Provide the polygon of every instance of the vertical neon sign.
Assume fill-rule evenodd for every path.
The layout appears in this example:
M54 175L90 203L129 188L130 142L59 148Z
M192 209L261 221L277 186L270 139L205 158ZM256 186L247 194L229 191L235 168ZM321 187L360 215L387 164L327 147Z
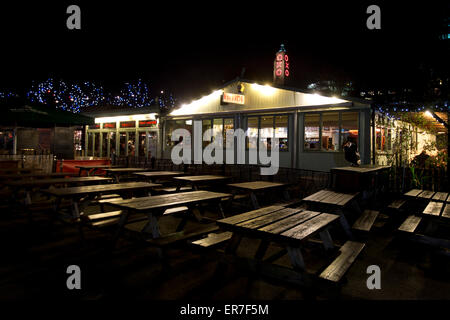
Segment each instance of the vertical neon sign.
M289 64L290 64L289 57L287 54L283 44L282 43L280 49L276 54L276 55L274 63L274 69L273 78L275 84L284 84L285 78L289 77L290 73Z

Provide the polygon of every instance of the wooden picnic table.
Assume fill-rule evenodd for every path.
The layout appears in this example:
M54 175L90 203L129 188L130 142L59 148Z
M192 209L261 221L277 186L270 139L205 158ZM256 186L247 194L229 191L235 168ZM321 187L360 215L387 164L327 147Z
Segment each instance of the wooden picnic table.
M217 225L226 232L232 232L232 237L225 251L228 254L235 255L242 238L246 237L259 239L261 242L254 255L254 259L257 263L264 262L274 262L287 252L289 256L291 264L295 271L302 273L308 273L302 253L302 247L306 241L319 234L321 242L326 252L330 252L334 251L335 245L328 230L331 224L339 219L339 215L307 210L299 208L287 208L280 206L269 206L223 219L217 221ZM346 264L341 268L334 268L334 272L330 272L326 270L321 275L321 277L335 280L340 278L365 245L358 243L356 250L348 257L351 261L344 261L351 262ZM264 258L271 242L277 243L284 250L264 259Z
M13 189L13 194L16 196L19 190L24 189L26 193L25 201L25 205L30 205L32 202L31 197L31 193L33 189L38 188L40 189L45 188L52 186L56 186L61 185L66 187L72 185L78 185L97 184L112 181L112 178L98 177L71 177L67 178L59 178L37 179L25 179L13 181L6 181L5 184L6 185Z
M374 202L375 201L387 179L382 178L386 177L385 173L391 166L373 165L363 165L358 167L349 166L332 168L330 171L331 175L331 185L333 189L337 191L350 192L361 191L363 194L363 198L367 199L371 197Z
M153 171L149 172L137 172L133 173L134 175L147 179L152 182L154 182L159 179L164 179L168 178L181 176L185 174L184 172L180 171Z
M229 184L227 185L233 189L232 193L234 198L237 189L238 190L243 191L249 195L254 209L260 208L257 197L257 193L269 192L275 190L273 189L285 188L287 184L281 183L277 183L265 181L254 181L252 182L246 182ZM285 189L283 195L285 200L289 200L289 195Z
M97 170L117 168L122 168L122 166L114 165L82 165L80 166L76 166L76 168L79 168L79 176L82 176L82 174L85 170L87 176L94 175Z
M49 173L37 172L35 173L13 174L1 174L0 176L0 180L4 181L7 180L32 179L51 178L72 177L76 176L78 174L71 172L51 172Z
M197 212L202 210L200 205L204 203L213 203L218 205L220 216L225 217L220 203L222 199L231 197L231 194L206 191L195 191L191 192L186 192L171 194L123 200L115 200L105 201L110 205L120 208L122 211L114 241L118 238L120 234L127 222L130 215L137 214L143 214L147 215L148 221L141 232L150 233L154 239L161 236L159 228L159 219L167 209L183 206L188 207L188 213L193 213L197 218ZM185 215L175 231L182 231L187 221L189 215Z
M130 198L134 193L142 191L150 192L151 189L160 186L160 184L149 183L145 182L129 182L127 183L118 183L99 185L84 186L53 189L45 190L44 192L52 196L56 197L55 211L58 212L61 203L63 199L71 199L71 204L72 218L77 219L82 213L84 208L88 206L93 200L100 200L103 195L114 194L119 194L123 199Z
M17 174L30 173L39 172L43 170L44 169L38 168L0 168L0 173L3 174Z
M199 175L195 176L185 176L173 177L174 180L178 183L177 187L177 191L179 191L183 184L187 184L191 185L194 190L199 190L200 185L208 185L218 183L223 183L231 179L231 177L216 175Z
M356 199L360 192L347 193L343 193L325 189L317 192L303 199L303 201L307 203L309 207L319 210L329 211L338 213L340 217L340 221L344 230L349 238L353 237L351 232L350 227L344 214L348 207L352 206L354 210L360 214L362 213L356 200Z
M149 171L149 169L141 168L107 168L103 170L106 171L106 175L114 177L115 180L118 184L120 181L120 176L132 174L138 172L142 172Z

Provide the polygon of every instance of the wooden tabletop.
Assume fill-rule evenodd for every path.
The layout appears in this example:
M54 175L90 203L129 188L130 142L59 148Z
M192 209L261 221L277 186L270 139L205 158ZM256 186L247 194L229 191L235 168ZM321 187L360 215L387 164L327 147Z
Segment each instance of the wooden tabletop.
M443 202L431 201L430 201L425 209L424 208L423 214L435 216L440 216L440 214L443 208L444 204Z
M412 189L410 190L403 195L410 197L415 197L423 191L424 190L418 189Z
M18 187L25 187L42 186L58 184L83 183L87 184L88 183L93 183L93 184L101 182L111 181L113 179L111 178L99 177L96 176L92 177L79 177L61 178L39 179L27 180L29 179L24 179L17 181L6 181L5 184L9 186Z
M40 178L54 178L59 177L74 176L78 176L78 173L70 172L55 172L47 173L37 172L35 173L14 174L1 174L0 177L1 180L16 179Z
M304 201L311 202L315 202L335 205L340 206L344 206L352 200L359 194L358 192L354 193L341 193L329 190L321 190L303 199Z
M133 174L139 176L143 177L154 178L169 177L173 177L183 175L186 173L179 171L152 171L150 172L137 172Z
M428 200L426 199L432 199L434 196L436 192L428 190L414 189L413 189L404 194L405 196L422 199Z
M441 201L445 202L448 198L450 200L448 197L449 194L445 192L436 192L432 198L432 200L437 201Z
M198 175L196 176L190 176L174 177L173 179L190 182L200 182L213 181L217 181L231 179L231 177L214 175Z
M148 211L154 209L168 208L208 201L231 197L231 194L221 193L206 191L194 191L190 192L186 192L173 194L161 195L131 199L123 200L115 200L107 201L108 204L121 208L134 210L135 211Z
M79 166L74 166L77 168L86 170L97 169L117 168L123 168L122 166L110 165L81 165Z
M109 173L130 173L142 171L147 171L150 169L140 168L107 168L103 170Z
M375 172L383 170L390 168L390 166L364 166L356 167L350 166L347 166L343 167L337 167L330 169L333 171L339 171L355 173L368 173Z
M45 191L47 193L57 197L61 197L74 196L99 193L113 193L122 191L126 191L144 189L149 189L161 186L160 184L149 183L145 182L128 182L126 183L121 183L109 184L86 186L74 187L53 189Z
M287 208L279 206L272 206L262 208L216 221L220 228L233 232L255 234L262 238L272 240L302 241L323 229L328 225L340 217L337 215L312 211L296 208Z
M285 186L285 184L281 183L277 183L265 181L255 181L251 182L246 182L240 183L228 184L229 187L240 189L252 191L259 190L267 189Z

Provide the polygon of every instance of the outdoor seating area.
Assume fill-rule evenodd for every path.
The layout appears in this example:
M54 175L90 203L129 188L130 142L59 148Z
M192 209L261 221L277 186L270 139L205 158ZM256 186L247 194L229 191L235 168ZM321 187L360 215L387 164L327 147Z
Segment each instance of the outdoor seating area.
M184 298L213 299L241 297L259 299L350 299L359 298L380 299L376 292L366 292L367 266L378 264L383 271L386 299L420 299L425 292L434 291L434 297L448 298L450 255L450 198L448 192L412 189L400 194L387 192L379 186L385 177L378 176L378 172L385 172L386 167L360 170L335 168L330 174L280 171L277 176L254 176L250 166L188 166L168 167L160 161L153 168L137 167L114 167L107 165L79 166L79 172L11 172L0 175L1 192L10 196L2 198L3 213L0 223L9 229L2 234L4 242L22 247L30 253L24 261L11 246L5 250L6 265L0 272L10 277L0 282L0 287L11 288L13 295L22 296L36 293L20 291L21 268L33 261L34 269L26 278L36 276L48 281L57 270L68 263L84 265L92 283L81 299L98 299L128 296L158 299ZM420 288L401 293L387 282L400 276L401 288L414 286L405 274L422 272ZM342 172L348 175L355 172L366 188L377 192L345 190L338 184L355 177L343 177ZM113 273L119 284L115 289L105 282ZM48 296L58 292L50 280ZM376 177L365 178L375 172Z

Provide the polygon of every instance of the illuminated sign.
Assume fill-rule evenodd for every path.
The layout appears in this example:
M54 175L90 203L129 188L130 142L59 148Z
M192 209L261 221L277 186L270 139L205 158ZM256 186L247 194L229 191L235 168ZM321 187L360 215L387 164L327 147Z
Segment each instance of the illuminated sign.
M135 123L136 125L135 121L128 121L124 122L120 122L120 128L126 128L135 127Z
M283 45L279 52L276 53L276 57L274 63L274 82L283 84L285 78L289 77L290 73L289 64L290 64L289 57L286 53L286 52Z
M241 105L245 104L245 96L243 95L238 94L226 93L224 92L222 97L222 101L226 103L228 103L241 104Z
M139 121L139 127L156 127L157 123L157 120L143 120Z
M116 123L114 122L110 123L105 123L103 124L103 128L107 128L111 129L116 128Z
M93 125L89 125L89 129L100 129L100 124L95 124Z

